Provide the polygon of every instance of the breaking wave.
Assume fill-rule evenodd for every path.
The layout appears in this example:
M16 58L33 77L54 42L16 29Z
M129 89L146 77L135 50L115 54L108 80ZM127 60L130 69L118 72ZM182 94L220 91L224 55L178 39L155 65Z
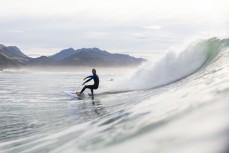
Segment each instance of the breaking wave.
M138 68L131 74L117 81L111 88L111 90L118 91L141 90L155 88L172 83L190 75L194 73L200 69L205 67L209 65L217 56L220 52L229 47L229 39L223 39L221 40L217 38L210 38L212 39L202 40L196 41L190 44L186 49L179 51L168 51L166 55L156 62L149 61L145 63Z

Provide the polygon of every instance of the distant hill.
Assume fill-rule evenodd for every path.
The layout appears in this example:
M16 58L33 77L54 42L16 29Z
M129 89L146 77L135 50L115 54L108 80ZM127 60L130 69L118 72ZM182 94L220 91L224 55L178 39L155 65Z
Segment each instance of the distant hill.
M112 66L125 66L138 65L145 61L144 59L140 58L130 57L132 56L121 54L112 54L106 51L103 51L97 48L84 48L76 50L76 54L73 55L60 61L61 64L64 65L86 66L99 66L103 67Z
M3 54L0 53L0 68L1 72L4 68L9 68L14 67L15 68L21 66L21 63L18 61L14 59L12 59L8 57Z
M48 57L54 60L59 61L71 56L75 54L76 54L76 50L75 50L72 48L67 48L69 49L65 49L63 50L58 53L57 53L53 55Z
M20 49L15 46L8 46L7 49L10 53L16 56L24 58L28 58L28 56L23 53L19 50Z
M23 53L15 46L9 46L7 47L3 45L0 45L0 53L10 57L19 58L28 58L28 56Z
M26 55L19 50L16 46L11 46L7 47L3 45L0 44L0 69L8 68L13 67L24 67L22 66L31 67L38 67L45 68L46 66L51 67L63 67L68 66L72 67L89 66L107 67L122 66L133 66L138 65L147 60L140 58L136 58L128 55L122 54L113 54L103 50L101 50L98 48L84 48L75 50L72 48L65 49L51 56L47 57L48 56L43 56L36 58L31 58Z
M11 46L7 47L3 45L0 44L0 69L15 67L19 67L25 64L30 58L24 54L15 46Z
M3 48L7 47L1 44L0 45L0 50Z
M56 62L50 58L45 56L40 56L42 57L34 58L30 60L25 64L28 66L55 66Z

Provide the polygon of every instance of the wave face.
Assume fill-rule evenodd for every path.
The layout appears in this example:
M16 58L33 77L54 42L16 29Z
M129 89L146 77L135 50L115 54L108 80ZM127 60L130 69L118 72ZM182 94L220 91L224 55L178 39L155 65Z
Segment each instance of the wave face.
M118 82L111 90L118 90L118 91L122 90L126 91L131 90L136 90L149 89L158 87L169 84L176 81L181 79L195 72L201 68L201 67L206 66L223 50L228 47L229 40L225 39L221 40L216 38L212 38L207 40L202 40L194 42L185 49L178 52L170 51L162 58L156 62L147 62L142 65L134 72L128 76ZM120 87L120 83L122 86Z

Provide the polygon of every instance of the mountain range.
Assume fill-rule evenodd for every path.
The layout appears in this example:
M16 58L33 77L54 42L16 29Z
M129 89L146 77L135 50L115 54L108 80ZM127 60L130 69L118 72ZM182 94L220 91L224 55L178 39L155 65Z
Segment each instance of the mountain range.
M43 66L52 67L64 67L68 66L73 67L91 66L104 67L110 67L129 66L133 66L138 65L147 60L141 58L137 58L124 54L115 54L107 52L108 51L101 50L98 48L85 48L74 50L76 49L71 48L65 49L51 56L43 56L36 58L32 58L26 55L20 51L20 49L15 46L10 46L6 47L6 46L0 44L0 70L4 69L5 68L10 68L33 67L45 67Z
M4 68L19 67L25 65L25 63L26 63L32 58L30 58L26 55L21 52L16 46L11 46L7 47L3 45L0 44L0 70L2 70Z

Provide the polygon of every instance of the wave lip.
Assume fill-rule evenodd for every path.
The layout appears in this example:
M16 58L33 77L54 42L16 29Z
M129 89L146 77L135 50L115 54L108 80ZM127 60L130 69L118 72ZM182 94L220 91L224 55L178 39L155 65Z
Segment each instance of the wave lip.
M138 90L149 89L158 87L172 83L190 75L194 73L204 66L208 66L217 56L224 49L229 47L229 39L223 39L221 40L217 38L209 38L211 39L197 41L192 43L185 49L179 52L169 51L165 56L155 63L156 62L147 62L140 66L133 74L126 78L121 80L115 85L114 85L112 90ZM123 86L116 86L121 84Z

